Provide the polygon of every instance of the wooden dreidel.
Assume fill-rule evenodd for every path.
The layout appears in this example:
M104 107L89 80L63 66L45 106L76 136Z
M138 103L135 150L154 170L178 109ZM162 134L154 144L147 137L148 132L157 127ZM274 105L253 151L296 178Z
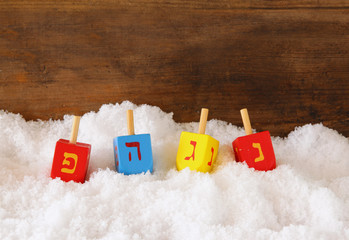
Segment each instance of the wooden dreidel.
M81 143L77 142L78 129L79 129L80 116L74 116L74 117L70 140L61 139L57 141L56 145L55 150L51 172L51 177L53 178L60 177L62 180L67 182L72 180L76 182L84 183L86 175L88 168L89 161L91 148L90 144Z
M192 170L203 172L210 172L215 161L217 154L219 146L219 141L210 136L205 134L205 131L208 113L208 109L203 108L201 111L201 115L200 120L199 129L198 133L182 132L181 135L178 149L176 161L177 169L181 170L188 167Z
M245 130L247 136L239 137L232 143L235 155L236 160L242 162L246 162L248 166L253 168L256 170L262 170L266 171L274 169L276 167L276 163L275 156L271 139L269 131L265 131L258 133L252 134L252 130L248 113L246 108L240 110Z
M121 136L114 138L113 144L114 146L114 155L116 168L117 172L122 173L126 175L143 173L148 171L153 172L153 160L150 134L134 134L134 128L133 111L128 109L127 114L127 118L128 136Z

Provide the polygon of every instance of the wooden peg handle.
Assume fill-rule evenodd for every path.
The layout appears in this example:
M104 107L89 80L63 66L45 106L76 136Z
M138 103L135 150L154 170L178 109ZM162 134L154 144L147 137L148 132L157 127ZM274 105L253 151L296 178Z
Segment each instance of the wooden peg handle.
M135 134L134 131L134 123L133 114L133 110L127 110L127 123L128 133L129 135L133 135Z
M73 123L72 127L70 141L68 141L72 144L76 144L77 140L77 138L79 127L80 120L81 116L74 116Z
M200 121L198 133L201 134L205 134L206 125L208 116L208 109L204 108L202 108L201 111Z
M252 134L252 129L249 117L248 112L246 108L242 109L240 111L244 127L246 135L248 135Z

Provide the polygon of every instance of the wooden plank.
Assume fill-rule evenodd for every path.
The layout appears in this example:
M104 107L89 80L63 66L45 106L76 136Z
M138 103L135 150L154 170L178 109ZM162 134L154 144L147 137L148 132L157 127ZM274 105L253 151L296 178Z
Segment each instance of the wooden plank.
M135 7L139 9L152 7L155 8L170 8L193 9L204 9L208 10L217 9L225 10L236 9L278 9L313 8L349 8L349 1L345 0L292 0L288 1L282 0L225 0L217 1L189 0L185 1L177 0L111 0L95 0L75 2L71 0L58 0L54 1L46 0L14 0L10 1L4 0L0 0L0 4L4 7L21 8L27 8L42 9L55 8L59 10L76 10L80 9L85 10L89 8L92 9L109 9L122 7L131 8Z
M210 2L190 1L191 7L175 1L130 2L126 1L93 1L88 3L29 1L0 2L0 108L21 113L27 119L57 119L68 113L78 115L92 110L96 111L103 104L129 100L138 104L146 103L158 106L168 112L174 112L174 119L179 122L196 121L202 107L210 108L210 118L216 118L242 126L239 110L244 107L248 108L253 128L260 130L270 130L271 134L284 136L296 126L321 122L349 137L349 80L349 12L346 8L346 1L306 1L310 6L302 5L303 9L293 9L289 5L284 9L275 9L281 1L274 1L275 7L270 7L265 0L262 9L250 9L240 1L224 1L213 7ZM249 1L256 5L252 8L258 8L257 1ZM230 3L233 7L227 7L222 3ZM329 8L317 9L322 4ZM292 1L299 4L304 1Z

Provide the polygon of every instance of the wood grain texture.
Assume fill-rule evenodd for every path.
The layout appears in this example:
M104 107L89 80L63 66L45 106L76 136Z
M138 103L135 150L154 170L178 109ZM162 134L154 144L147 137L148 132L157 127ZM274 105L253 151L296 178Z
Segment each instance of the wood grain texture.
M149 104L158 106L167 112L174 112L174 119L180 122L197 121L202 107L210 108L209 119L214 118L242 126L239 109L248 107L252 127L259 131L268 130L274 135L286 136L295 126L321 122L349 137L349 1L290 1L287 5L282 1L203 1L195 0L183 2L179 1L91 1L79 3L72 1L0 1L0 108L21 114L27 119L59 119L65 114L79 115L89 111L97 111L102 104L129 100L137 104Z

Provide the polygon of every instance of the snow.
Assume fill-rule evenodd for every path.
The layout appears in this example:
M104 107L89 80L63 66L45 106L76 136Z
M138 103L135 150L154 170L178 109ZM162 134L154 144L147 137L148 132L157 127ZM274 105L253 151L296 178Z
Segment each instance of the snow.
M215 167L210 174L185 170L177 172L175 161L181 131L197 132L198 123L174 123L173 113L166 113L157 107L145 105L138 106L126 101L120 104L103 105L99 111L85 114L81 119L78 141L91 144L92 149L87 181L83 184L49 178L56 140L62 138L69 139L73 116L67 114L62 121L25 121L22 116L0 111L0 202L0 239L187 239L349 239L349 140L336 131L319 124L298 127L285 138L272 137L278 167L273 171L259 172L249 168L244 164L235 162L231 142L239 136L245 135L243 129L222 121L210 120L207 124L206 133L220 141L220 147ZM154 164L154 173L127 176L115 172L112 138L127 134L126 123L126 109L134 109L135 133L151 133Z

